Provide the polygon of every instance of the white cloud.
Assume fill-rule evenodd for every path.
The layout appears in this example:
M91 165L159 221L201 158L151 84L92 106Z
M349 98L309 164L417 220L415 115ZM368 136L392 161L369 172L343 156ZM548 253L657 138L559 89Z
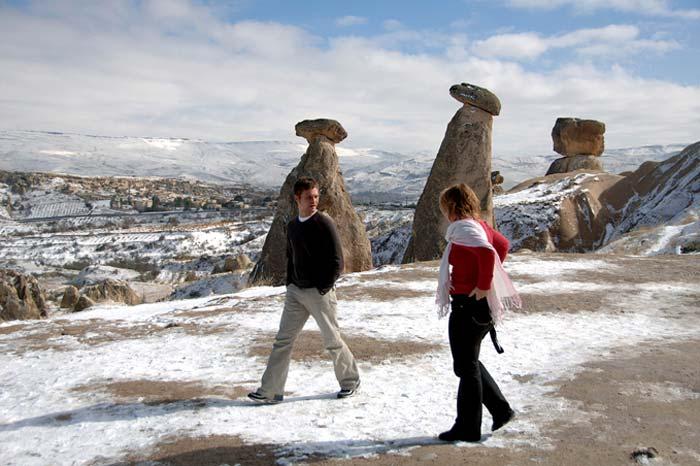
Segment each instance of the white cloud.
M484 40L476 41L472 47L472 51L477 54L486 57L498 57L522 59L532 59L540 56L550 48L547 40L535 33L511 33L492 36Z
M658 53L666 52L680 47L678 43L672 40L639 39L639 30L636 26L624 25L610 25L602 28L583 29L560 35L548 37L544 37L539 34L531 32L494 35L484 40L476 41L472 46L472 51L480 56L520 59L534 59L553 49L574 48L580 55L616 57L647 51Z
M0 127L7 129L33 129L109 135L135 135L186 137L219 140L295 140L293 124L305 118L328 117L338 119L350 133L344 147L370 146L397 151L437 150L447 124L459 105L447 92L452 84L467 81L489 88L500 97L504 109L494 123L494 152L500 155L551 151L550 129L558 116L568 115L600 119L607 123L607 147L692 141L700 124L700 86L682 86L668 81L641 79L620 68L598 68L588 60L586 67L564 66L550 71L527 71L523 66L501 59L479 57L470 52L468 37L400 28L372 37L336 37L330 41L297 27L278 23L245 21L229 24L203 6L191 3L179 9L152 9L155 4L123 3L117 8L110 2L80 2L81 16L74 7L31 10L30 14L0 6ZM625 44L648 40L625 28L594 32L578 31L548 39L533 35L531 48L536 51L540 40L547 47L586 47L592 44L610 44L615 37ZM400 44L429 44L432 50L407 53ZM590 35L606 36L606 41L592 43Z
M585 13L605 9L611 9L626 12L636 13L651 16L671 17L687 19L700 19L700 9L675 9L670 6L668 0L553 0L507 0L507 4L520 8L543 9L553 9L565 6L569 6L573 8L578 12Z
M394 19L388 19L383 22L383 28L389 31L393 31L398 30L403 28L403 24L399 21Z
M344 16L340 18L336 19L336 25L343 27L346 27L365 24L369 21L364 17L348 15L349 16Z

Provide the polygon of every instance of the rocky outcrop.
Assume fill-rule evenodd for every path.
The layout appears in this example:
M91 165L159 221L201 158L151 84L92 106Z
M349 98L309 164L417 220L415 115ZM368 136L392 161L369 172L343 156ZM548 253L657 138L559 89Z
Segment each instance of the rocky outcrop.
M81 295L74 309L75 311L84 310L86 305L93 305L89 302L95 303L102 302L110 302L123 303L129 305L141 304L144 300L129 286L127 282L119 280L108 279L94 285L87 286L81 289ZM90 300L86 301L82 298L87 298Z
M595 120L587 120L575 118L558 118L552 130L553 148L554 151L564 156L589 155L601 156L604 150L604 142L605 124Z
M80 312L85 310L95 305L97 303L90 298L84 295L80 296L73 309L74 312Z
M353 207L340 170L335 145L348 135L338 121L326 119L302 121L295 126L296 134L306 139L309 143L307 150L296 167L288 175L281 189L276 212L259 260L251 273L249 282L254 285L265 284L281 285L286 281L286 232L288 222L299 214L294 198L293 185L300 176L310 176L318 181L320 194L319 210L326 213L335 221L342 245L346 272L352 272L368 270L372 267L372 260L370 244L362 220Z
M684 149L681 153L662 162L646 162L604 193L604 201L616 216L615 229L608 235L610 240L637 229L653 227L661 224L682 225L693 221L700 211L700 142L696 142Z
M253 264L249 257L245 254L240 254L235 256L227 256L224 260L223 264L215 266L211 274L225 273L230 272L234 272L247 269Z
M591 173L587 170L579 170L571 173L555 174L529 180L515 187L507 193L496 198L496 218L498 227L511 241L511 250L523 248L542 251L588 252L604 247L601 251L646 254L694 252L700 242L700 228L696 227L700 203L700 141L684 149L681 153L662 162L645 162L635 171L623 176L606 173Z
M572 172L577 170L596 171L598 172L603 171L603 166L600 160L600 157L591 155L581 155L579 156L572 156L556 159L550 166L546 174L547 175L559 173L563 173Z
M564 157L555 160L548 169L547 174L564 173L584 169L588 171L603 171L603 165L598 157L604 152L604 142L605 124L595 120L584 120L576 118L558 118L552 130L553 150Z
M47 316L47 306L45 294L34 277L11 270L0 270L0 321L11 320L16 320L39 319Z
M80 295L79 291L77 287L71 285L67 287L64 291L60 305L60 308L65 309L73 309L77 303L79 299Z
M249 257L245 254L240 254L232 258L231 256L226 258L225 263L225 270L230 272L247 269L252 263Z
M491 176L492 192L494 195L503 193L504 191L501 185L504 181L504 177L500 174L500 170L491 172Z
M403 258L404 263L416 261L432 260L440 257L445 245L443 238L447 223L439 209L439 195L445 188L457 183L465 183L473 189L481 201L482 216L487 222L492 222L492 191L491 178L492 132L493 116L500 112L500 102L496 96L486 89L465 83L450 87L450 95L464 104L456 113L448 124L446 132L427 181L416 207L411 238Z

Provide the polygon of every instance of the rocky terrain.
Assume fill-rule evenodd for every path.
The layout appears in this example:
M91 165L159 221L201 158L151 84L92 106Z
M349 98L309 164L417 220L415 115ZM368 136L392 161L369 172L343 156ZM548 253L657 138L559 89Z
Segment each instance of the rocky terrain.
M662 162L645 162L635 171L619 175L604 172L581 170L535 178L522 183L503 195L496 197L496 219L498 227L510 240L513 249L526 248L533 250L583 252L587 251L620 252L645 255L663 253L696 253L700 242L697 217L700 213L700 143L695 143L684 149L681 153Z
M136 302L125 295L136 294L140 302L199 297L235 291L247 286L250 270L259 257L270 227L277 197L273 191L179 180L148 178L96 178L38 173L0 172L0 233L3 237L0 252L0 268L21 273L25 280L34 279L46 297L44 315L60 308L82 310L93 304L94 298L78 290L109 280L121 281L122 291L98 294L100 301ZM411 222L412 210L388 205L380 209L362 208L373 238L393 234L394 229ZM0 319L39 317L39 312L17 312L17 306L25 306L21 300L6 304L2 297ZM395 252L376 255L375 265L400 261ZM158 207L140 205L155 197L159 199ZM105 287L110 291L119 288L112 284ZM393 249L391 243L380 250Z
M0 206L2 218L18 220L40 220L83 215L87 216L108 215L116 216L138 212L197 211L206 210L235 210L270 207L272 203L271 191L244 185L221 185L177 179L154 177L84 177L68 175L32 172L0 171Z
M59 308L66 292L81 296L68 287L85 287L83 276L95 273L101 279L123 280L142 303L233 292L246 286L251 266L258 259L270 227L276 195L269 191L211 185L179 180L89 178L63 175L13 173L3 172L0 195L4 205L0 226L4 244L0 251L0 267L35 277L46 296L46 313ZM624 253L643 255L666 254L695 254L698 243L699 144L694 144L664 162L647 162L634 171L619 175L603 172L581 170L535 178L493 198L497 225L511 241L512 250ZM413 211L401 205L360 205L359 209L371 244L373 266L402 262L411 235ZM148 199L151 195L162 199L160 209L139 211L131 204L113 205L114 198ZM187 207L173 203L188 194L193 203ZM240 257L246 257L246 267L231 266ZM123 303L125 293L117 293L113 299ZM84 299L79 309L92 304ZM29 314L10 312L3 316Z

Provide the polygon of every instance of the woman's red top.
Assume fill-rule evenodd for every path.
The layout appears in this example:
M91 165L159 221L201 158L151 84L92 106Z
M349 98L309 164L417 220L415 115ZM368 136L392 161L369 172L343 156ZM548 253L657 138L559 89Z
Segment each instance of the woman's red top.
M449 264L452 265L451 280L453 288L449 294L469 294L477 287L483 290L490 290L493 273L495 257L490 249L482 247L470 247L453 244L449 256ZM494 247L500 258L501 262L505 260L509 246L509 241L501 234L489 226L486 222L479 220L486 233L488 240Z

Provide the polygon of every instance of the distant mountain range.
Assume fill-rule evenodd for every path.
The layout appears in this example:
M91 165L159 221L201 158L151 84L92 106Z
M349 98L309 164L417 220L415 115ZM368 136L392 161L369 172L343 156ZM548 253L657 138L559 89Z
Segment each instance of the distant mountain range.
M218 183L253 184L262 187L279 188L308 146L304 141L211 142L192 139L135 137L111 137L35 131L0 131L0 169L15 171L37 171L89 176L152 176L182 178ZM421 193L436 153L424 151L407 154L368 148L348 148L338 145L341 169L348 187L355 197L382 200L416 200ZM678 153L688 144L671 144L606 150L603 156L604 168L613 173L634 170L646 160L661 161ZM527 179L543 175L552 161L560 156L554 152L546 155L528 155L505 158L495 154L492 169L499 170L505 178L505 189Z

